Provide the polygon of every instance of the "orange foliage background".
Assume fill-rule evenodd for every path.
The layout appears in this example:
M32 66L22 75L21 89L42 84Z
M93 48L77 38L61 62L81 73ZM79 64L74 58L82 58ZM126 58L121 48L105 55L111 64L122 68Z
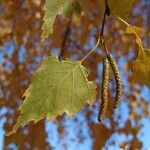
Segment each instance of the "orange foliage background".
M81 0L81 4L83 9L83 13L81 17L73 15L65 20L58 16L54 25L54 32L51 37L43 42L41 40L41 32L42 18L44 14L43 7L44 1L36 0L0 0L0 53L1 57L0 64L0 109L6 110L6 113L0 114L1 120L5 118L4 131L6 132L10 130L16 121L19 114L17 110L23 100L22 96L30 83L33 72L38 68L42 59L52 53L55 53L61 57L61 59L67 58L78 59L82 58L95 44L99 33L104 9L101 4L101 1L95 0ZM83 123L86 123L86 126L89 137L92 142L92 149L97 150L104 147L107 148L116 144L118 138L113 138L113 135L117 134L117 136L123 135L132 137L131 140L119 142L119 147L125 149L125 147L129 147L129 149L141 149L144 145L138 135L143 126L141 122L142 118L149 119L149 109L150 101L149 97L142 96L142 91L146 89L150 91L147 87L141 86L129 79L132 67L130 64L135 58L138 51L134 39L130 36L125 35L125 26L117 21L113 18L108 18L105 28L105 35L108 47L118 62L123 80L124 88L121 105L119 107L114 113L112 109L112 97L115 87L113 77L111 77L111 86L109 101L109 108L106 115L106 118L102 124L97 122L97 115L100 105L100 94L101 76L102 70L101 61L104 53L100 47L92 54L87 58L83 65L88 68L91 73L90 78L96 81L98 87L97 90L97 100L92 108L84 107L82 111L70 120L66 119L66 114L57 117L53 123L57 128L58 140L57 144L61 145L62 149L68 149L69 140L72 140L81 146L86 139L83 134L84 130ZM42 150L47 149L54 149L53 144L47 141L48 134L50 136L53 129L46 133L45 124L45 119L36 124L30 123L13 135L8 137L4 137L4 149L10 149L10 144L14 143L21 150L32 149L38 149ZM129 15L129 22L140 27L144 28L142 39L145 46L150 45L150 18L150 5L144 1L141 0L136 2L132 11ZM73 123L77 131L78 131L74 138L67 133L68 129ZM79 120L80 116L84 116L84 120ZM68 126L64 124L71 122Z

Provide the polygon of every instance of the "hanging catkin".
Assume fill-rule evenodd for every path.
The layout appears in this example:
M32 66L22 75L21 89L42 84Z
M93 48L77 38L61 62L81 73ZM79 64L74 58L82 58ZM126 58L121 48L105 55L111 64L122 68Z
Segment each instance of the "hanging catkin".
M115 60L111 54L107 54L107 57L110 65L113 71L116 83L116 93L114 105L114 107L113 105L114 109L117 108L120 102L122 93L122 83L120 74L117 64Z
M107 58L108 57L104 58L103 59L103 71L102 80L101 93L101 97L102 103L101 101L101 106L98 117L98 121L101 122L103 119L105 115L108 103L108 92L109 78L109 62Z

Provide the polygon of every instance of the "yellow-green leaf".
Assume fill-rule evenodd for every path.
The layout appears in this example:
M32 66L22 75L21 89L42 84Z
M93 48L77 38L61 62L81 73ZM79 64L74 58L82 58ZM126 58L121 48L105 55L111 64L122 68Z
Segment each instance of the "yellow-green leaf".
M24 102L20 107L21 114L11 132L6 135L10 135L15 132L20 126L24 126L26 124L30 121L34 121L35 123L44 118L51 119L55 118L56 116L65 112L67 113L69 117L73 115L81 109L86 102L92 105L96 98L96 86L93 81L88 81L87 77L88 77L89 73L87 72L86 68L81 65L81 61L73 61L69 60L59 61L57 57L53 55L48 58L44 60L40 68L35 72L33 76L33 80L31 84L24 94L25 98Z
M141 28L134 25L129 25L128 27L127 25L126 32L126 33L130 34L134 34L136 36L140 36L142 32L142 29Z
M148 50L144 49L146 50L140 52L139 55L139 57L134 61L133 66L133 72L132 76L133 80L134 80L139 83L150 87L150 50L146 49Z
M127 17L129 13L132 8L133 4L135 0L108 0L108 4L110 8L111 12L120 17L123 19L127 19Z
M142 34L142 29L136 26L130 25L128 25L126 29L126 33L129 34L131 34L135 35L136 41L137 45L138 43L139 49L139 54L141 50L142 53L144 50L141 39L140 38L141 32Z
M53 32L53 26L55 19L57 15L62 15L66 17L67 16L71 14L74 9L77 13L80 13L81 9L80 5L79 0L46 0L45 7L45 11L44 20L43 18L44 22L42 28L43 32L42 35L42 39L44 39L48 38L49 34Z
M140 48L141 49L143 49L142 43L140 37L139 36L141 35L142 31L142 29L136 26L130 25L128 27L127 25L126 32L128 34L134 34L136 38L136 42Z
M128 25L126 29L126 33L135 35L136 39L136 43L138 44L139 48L138 55L137 59L133 62L132 69L132 79L141 84L148 86L150 86L150 50L148 49L144 49L140 37L139 37L142 32L142 29L138 27L132 25Z

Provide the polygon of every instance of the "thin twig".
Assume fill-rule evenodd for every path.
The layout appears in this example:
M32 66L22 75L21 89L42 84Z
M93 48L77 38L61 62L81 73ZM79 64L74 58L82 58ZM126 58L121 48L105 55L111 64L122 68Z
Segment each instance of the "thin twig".
M106 54L109 54L109 51L106 45L104 37L101 37L100 40L100 42L104 49Z
M100 37L103 37L104 31L105 22L106 18L106 9L105 9L103 17L102 25L100 35Z
M81 64L94 50L95 52L95 50L98 46L100 42L100 37L99 37L95 46L92 50L87 53L85 57L81 60Z
M105 9L103 18L101 30L100 37L101 37L105 36L103 35L104 31L105 22L106 20L106 16L110 16L110 8L109 8L107 0L105 0Z
M108 1L106 0L105 1L106 12L107 16L110 16L111 13L110 10L108 3Z
M107 0L105 0L105 9L103 18L101 30L100 35L100 42L104 49L106 54L110 53L109 52L106 45L104 37L104 30L106 19L107 14L109 16L110 15L110 11Z
M105 0L105 10L102 23L101 31L96 44L94 48L90 51L89 51L85 57L81 60L81 64L94 50L95 52L95 50L101 42L101 46L102 45L104 49L106 54L110 53L109 52L105 43L104 37L103 32L104 34L104 29L106 17L108 15L109 17L110 13L110 10L108 5L107 0Z

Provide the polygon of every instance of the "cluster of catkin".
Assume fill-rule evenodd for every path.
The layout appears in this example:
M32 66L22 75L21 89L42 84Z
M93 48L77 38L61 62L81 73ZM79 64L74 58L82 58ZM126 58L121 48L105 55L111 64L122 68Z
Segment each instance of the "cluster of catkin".
M106 54L108 55L104 58L103 59L103 74L102 78L101 95L101 101L102 99L101 108L99 112L98 119L99 123L100 122L102 121L105 115L107 109L108 103L108 96L109 80L109 73L110 69L109 66L110 66L113 72L115 78L116 86L116 93L114 105L113 107L114 109L118 107L121 97L122 91L122 83L121 78L117 64L115 60L111 54Z

